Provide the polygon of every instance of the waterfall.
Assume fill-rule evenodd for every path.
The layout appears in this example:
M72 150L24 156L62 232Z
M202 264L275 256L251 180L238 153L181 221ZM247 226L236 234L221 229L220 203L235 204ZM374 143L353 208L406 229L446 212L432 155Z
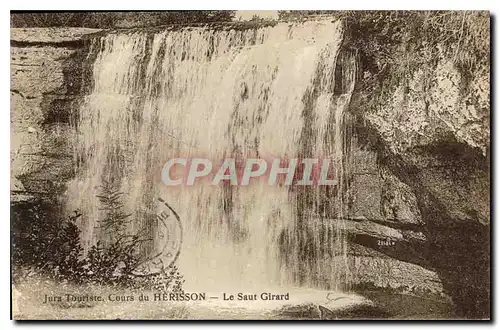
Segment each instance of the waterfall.
M343 30L339 22L324 20L299 23L279 23L273 26L247 29L225 27L187 27L154 32L140 31L112 32L92 41L90 56L93 60L92 90L81 106L77 123L78 141L75 150L78 176L68 185L68 209L81 209L83 213L80 224L86 248L105 238L97 223L103 216L95 190L105 182L114 182L123 193L123 205L131 215L130 231L148 227L151 234L156 230L141 215L141 210L153 207L158 197L168 202L180 217L184 230L181 252L177 263L189 289L208 290L247 290L289 286L339 288L348 276L345 238L342 234L342 218L346 211L344 200L345 189L346 113L354 84L355 62L351 57L339 56ZM160 178L165 161L176 157L190 158L203 157L213 160L278 157L284 159L312 157L331 158L339 182L337 186L271 186L264 182L256 182L248 186L212 185L201 181L192 186L166 186Z

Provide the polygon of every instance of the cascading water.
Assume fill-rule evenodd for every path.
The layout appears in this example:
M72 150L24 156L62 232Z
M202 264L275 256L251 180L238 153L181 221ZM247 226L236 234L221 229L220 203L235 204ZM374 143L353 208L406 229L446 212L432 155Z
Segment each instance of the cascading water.
M105 181L113 181L124 193L124 206L133 214L130 231L149 226L139 215L142 209L151 207L160 196L178 212L184 227L184 239L178 265L185 278L187 290L263 290L274 287L298 286L336 288L347 280L348 273L344 238L341 234L345 185L345 115L354 83L355 63L351 58L338 59L342 38L342 24L325 20L248 29L193 27L161 32L114 32L95 40L92 46L93 68L92 91L81 108L77 125L78 144L74 154L83 161L77 167L78 176L68 186L68 208L83 210L81 227L87 247L104 237L97 224L102 217L96 190ZM327 157L334 161L339 184L333 187L305 186L272 186L258 181L248 186L212 185L201 181L192 186L167 187L161 180L162 167L168 159L202 157L215 161L227 158L272 157L280 158ZM339 94L335 71L341 63L343 86Z

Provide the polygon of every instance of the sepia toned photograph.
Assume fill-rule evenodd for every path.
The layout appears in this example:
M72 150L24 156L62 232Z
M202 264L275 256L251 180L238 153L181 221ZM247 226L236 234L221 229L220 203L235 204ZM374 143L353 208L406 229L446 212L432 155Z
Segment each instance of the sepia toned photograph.
M491 320L490 130L490 11L368 11L288 10L266 11L216 10L183 10L179 11L10 11L10 168L11 316L13 320Z

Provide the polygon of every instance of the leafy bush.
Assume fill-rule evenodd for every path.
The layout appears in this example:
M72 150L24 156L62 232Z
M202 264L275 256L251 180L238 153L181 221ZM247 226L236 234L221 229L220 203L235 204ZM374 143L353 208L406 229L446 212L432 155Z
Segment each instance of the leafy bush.
M42 271L55 278L63 278L74 281L81 272L83 263L81 259L82 249L80 242L80 232L75 221L82 215L77 212L62 220L51 217L52 208L43 202L40 203L14 204L12 208L12 263L14 270L28 269L27 274Z
M179 293L183 293L183 286L184 280L177 267L174 265L166 269L162 269L161 271L150 276L144 277L139 278L135 283L135 287L142 289L145 289L157 291Z
M85 256L81 241L81 233L77 225L77 220L83 215L76 211L63 220L53 216L59 211L44 203L32 203L20 205L13 205L13 249L12 258L14 281L21 281L26 277L30 277L34 275L45 275L57 282L86 283L130 287L176 292L182 292L183 279L176 266L160 267L161 271L154 274L138 274L134 272L138 266L146 261L139 254L141 245L151 240L139 233L131 234L127 233L127 225L131 220L131 214L124 212L124 206L121 200L122 194L117 188L110 184L104 182L98 197L102 205L101 209L105 212L105 216L99 224L106 242L99 241L91 247Z

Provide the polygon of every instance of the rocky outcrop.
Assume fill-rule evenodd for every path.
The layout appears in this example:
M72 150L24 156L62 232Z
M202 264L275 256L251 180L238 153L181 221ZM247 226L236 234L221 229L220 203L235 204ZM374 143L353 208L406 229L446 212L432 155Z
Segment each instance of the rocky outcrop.
M79 100L82 96L81 90L83 81L84 59L86 55L84 37L98 30L88 29L11 29L11 192L12 200L21 200L36 197L52 197L64 191L66 182L74 173L72 143L75 137L75 132L70 123L77 114Z
M391 153L387 149L355 152L353 157L361 153L361 159L367 165L364 172L351 174L351 205L352 217L347 228L351 245L363 247L362 253L357 253L355 248L350 254L351 263L361 265L354 268L353 283L371 283L377 286L391 288L413 288L419 291L428 291L451 297L459 317L489 317L490 252L489 199L489 171L488 160L480 152L460 143L433 146L398 155ZM373 130L370 134L376 135L377 131ZM369 159L366 154L373 155Z
M445 294L452 298L457 314L464 317L481 318L489 316L490 250L490 149L489 57L482 56L489 53L489 15L474 13L469 19L470 30L460 35L478 36L474 41L475 48L463 50L462 38L450 43L426 43L424 36L417 45L403 38L393 49L385 63L380 62L379 55L365 51L360 57L360 75L351 107L356 135L352 157L364 166L363 175L353 171L351 180L352 198L352 212L356 217L378 224L378 229L370 233L351 232L351 242L367 247L373 256L380 255L419 266L431 272L426 274L428 279L438 278ZM394 245L380 246L374 243L381 239L394 241ZM414 285L422 286L423 281L415 281ZM407 52L413 47L414 53Z

